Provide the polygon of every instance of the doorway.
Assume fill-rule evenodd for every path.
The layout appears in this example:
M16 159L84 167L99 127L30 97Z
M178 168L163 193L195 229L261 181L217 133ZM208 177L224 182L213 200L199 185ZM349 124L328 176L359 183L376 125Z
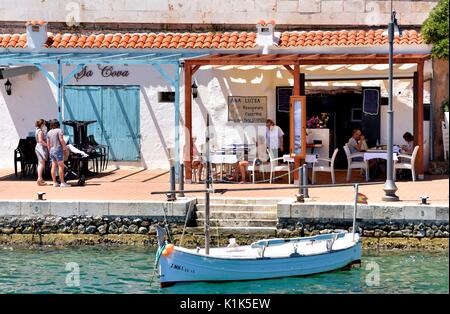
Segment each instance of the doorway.
M64 86L64 120L95 120L98 122L88 125L88 134L93 135L98 143L109 146L109 159L115 161L136 161L140 159L140 135L139 86ZM73 141L73 129L67 128L66 130Z
M326 126L329 130L329 147L328 158L336 148L340 149L335 161L335 167L338 169L347 169L347 160L343 147L348 141L354 128L360 129L365 136L369 147L375 146L380 138L380 114L378 109L377 114L368 114L363 112L363 92L365 88L357 90L333 90L320 92L308 91L306 98L307 110L306 108L307 119L317 116L320 117L325 113L328 118ZM289 139L289 97L292 95L293 87L276 87L276 115L277 123L285 133L285 138ZM370 89L379 89L379 87L370 87Z

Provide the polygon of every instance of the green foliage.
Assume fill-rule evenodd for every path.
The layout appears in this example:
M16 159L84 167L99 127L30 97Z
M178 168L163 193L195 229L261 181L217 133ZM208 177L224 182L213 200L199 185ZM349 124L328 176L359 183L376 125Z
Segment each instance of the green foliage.
M449 0L440 0L439 2L431 12L428 18L427 18L422 26L422 30L421 31L425 41L425 43L433 45L432 52L433 57L449 60Z
M449 101L448 99L444 101L443 102L441 105L441 109L442 107L443 112L449 112Z

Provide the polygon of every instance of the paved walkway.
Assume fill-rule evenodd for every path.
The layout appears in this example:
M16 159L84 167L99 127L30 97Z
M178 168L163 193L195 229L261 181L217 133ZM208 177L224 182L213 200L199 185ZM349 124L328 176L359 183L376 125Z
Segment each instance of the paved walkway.
M46 192L45 199L52 200L130 200L136 201L143 200L165 200L165 195L150 195L151 191L167 190L169 186L169 173L163 170L124 169L110 170L106 173L87 180L86 185L82 187L74 186L70 188L55 188L51 186L37 186L33 179L19 179L15 177L11 169L0 169L0 200L32 200L36 199L37 192ZM414 203L419 203L419 196L424 195L429 196L429 202L433 204L449 204L449 181L448 176L426 176L425 181L403 181L397 182L398 190L397 194L403 202ZM337 187L335 188L309 188L309 195L314 201L327 202L353 202L353 187ZM250 191L230 192L216 196L225 197L254 197L287 198L294 197L296 190L274 190L272 191ZM384 194L383 190L384 182L380 181L374 185L360 187L360 192L365 194L368 198L370 203L380 203ZM216 188L266 187L273 186L281 187L287 185L279 184L215 184ZM318 176L318 184L330 184L329 175ZM345 183L345 171L337 171L337 183ZM190 184L185 186L185 190L204 188L203 184ZM355 170L352 182L364 182L363 178ZM188 195L203 196L202 192Z

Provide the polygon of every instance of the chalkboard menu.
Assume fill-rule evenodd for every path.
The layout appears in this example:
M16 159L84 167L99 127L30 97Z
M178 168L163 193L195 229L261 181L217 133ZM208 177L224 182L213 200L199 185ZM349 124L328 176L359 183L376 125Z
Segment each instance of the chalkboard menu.
M378 89L374 89L368 88L363 90L363 111L365 114L374 115L378 115L379 111L380 99L380 94Z
M277 100L278 108L277 108L279 112L285 112L289 113L290 111L290 96L292 96L293 91L292 87L285 87L287 88L279 87L281 88L277 88Z

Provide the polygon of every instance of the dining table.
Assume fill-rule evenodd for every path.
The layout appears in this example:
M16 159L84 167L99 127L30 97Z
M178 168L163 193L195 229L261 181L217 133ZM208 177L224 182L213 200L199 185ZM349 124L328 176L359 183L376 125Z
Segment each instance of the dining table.
M376 164L375 171L373 175L373 177L377 177L380 170L380 165L378 161L380 159L382 159L387 160L388 156L388 153L386 149L375 148L371 148L364 152L363 151L364 156L363 157L364 161L375 160L376 160ZM398 148L394 147L393 158L393 162L398 161L398 153L400 152Z

